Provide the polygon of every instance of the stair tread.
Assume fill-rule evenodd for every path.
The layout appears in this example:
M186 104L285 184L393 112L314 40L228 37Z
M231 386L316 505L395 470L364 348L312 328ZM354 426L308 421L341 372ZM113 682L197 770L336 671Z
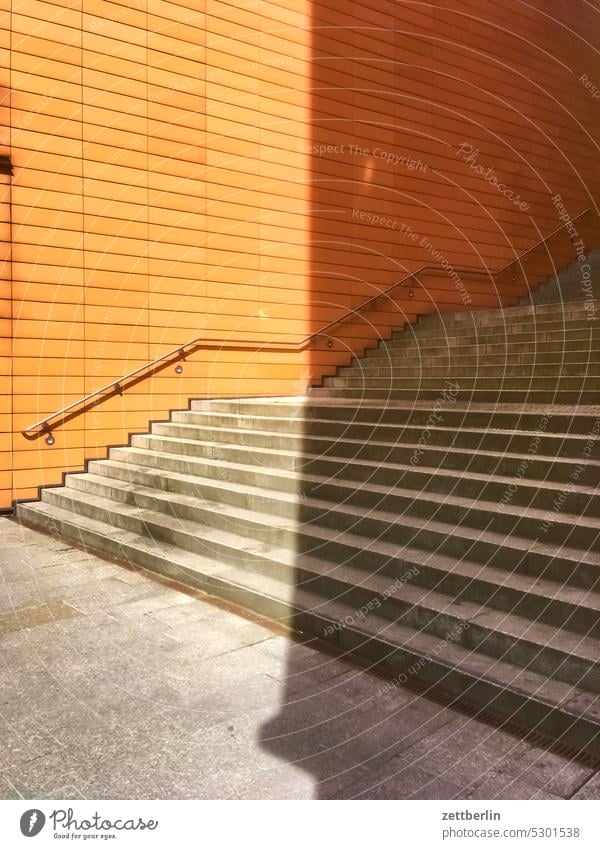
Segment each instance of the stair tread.
M506 367L501 373L505 373L507 369L517 367L522 369L529 368L534 369L540 366L547 366L554 365L572 368L576 366L583 370L582 374L569 375L575 377L587 375L591 360L576 361L560 359L556 360L543 359L538 362L524 362L520 360L513 362L506 360L502 365L498 364L484 365L485 359L485 354L475 363L462 364L453 357L452 364L447 366L447 370L450 375L452 368L459 368L463 369L469 367L477 371L483 368L498 369L502 370L502 366ZM392 371L408 368L413 369L420 369L439 368L442 364L427 365L387 366L374 364L369 360L365 366L357 366L343 367L347 369L351 368L358 374L386 369ZM449 355L438 357L448 362ZM598 351L599 363L600 361L600 351ZM442 373L442 377L449 376Z
M299 435L304 436L321 435L316 430L320 424L331 425L337 425L348 429L357 426L394 431L410 429L423 430L423 425L409 422L397 423L392 423L380 421L348 421L321 417L317 419L292 416L286 418L259 415L247 414L248 418L264 423L282 421L292 424L305 425L305 430ZM589 439L589 435L559 431L546 431L541 434L535 430L492 427L461 427L459 432L477 435L493 435L537 436L568 439L573 439L584 443ZM249 428L242 423L245 416L233 413L212 413L199 411L182 411L185 415L192 414L209 418L216 415L220 418L226 418L234 422L240 422L232 430L243 432L248 430L256 432L256 428ZM456 433L456 427L435 425L428 425L427 429L434 432ZM191 427L202 427L201 423L168 420L155 423L162 425L187 425ZM270 432L281 434L288 432L283 430ZM258 432L269 432L262 429ZM206 427L216 427L210 424Z
M407 334L383 341L376 347L368 348L372 352L378 351L383 352L407 349L418 349L444 346L452 350L464 347L476 347L497 346L510 347L514 344L526 345L533 349L566 341L577 343L586 343L591 347L595 347L600 335L598 329L588 321L583 327L569 327L568 322L561 328L554 327L548 328L538 327L534 329L517 329L513 326L509 332L494 332L492 327L481 327L470 330L457 328L445 333L441 330L433 332L424 332L417 327L412 334Z
M551 309L539 310L534 305L511 307L506 310L498 310L492 313L482 310L451 313L445 313L446 321L438 317L436 322L424 323L431 316L424 316L422 321L414 325L413 333L418 332L424 333L460 329L474 331L486 328L508 329L514 326L541 329L549 325L559 325L567 327L575 323L586 326L591 325L588 312L583 305L583 302L571 302L571 306L566 309L558 308L556 302ZM597 308L600 302L596 300L594 304ZM513 310L517 311L516 315L512 315ZM528 311L522 312L523 308Z
M65 488L62 496L74 502L83 501L111 512L134 515L136 519L190 534L196 539L216 542L233 550L259 556L266 560L313 571L317 574L333 576L339 581L346 574L345 584L349 587L361 585L376 593L386 591L394 581L390 576L378 573L370 573L348 564L337 565L310 554L303 554L298 557L292 549L268 543L253 541L235 531L215 529L209 525L114 501L106 497L92 495ZM595 662L600 659L600 640L561 629L490 608L478 602L459 600L438 591L406 583L402 585L401 597L413 604L420 604L428 609L496 630L500 629L514 637L526 636L530 641L557 648L557 634L561 634L571 653ZM371 549L387 548L395 552L398 547L367 541ZM364 539L353 534L357 545L361 549ZM332 538L346 535L331 531ZM267 515L263 518L267 524L274 518ZM389 595L398 594L394 589ZM79 514L72 513L77 519Z
M537 700L546 705L565 708L574 716L585 716L598 699L597 695L581 688L489 656L449 640L442 655L439 651L440 638L424 631L403 625L373 614L352 627L370 637L384 641L390 645L390 652L399 647L406 647L418 657L435 659L449 668L464 672L476 679L484 679ZM343 623L350 609L339 602L327 601L300 588L285 584L273 578L229 565L215 564L214 560L188 552L167 543L161 543L129 531L125 531L103 522L81 516L74 517L69 511L41 502L23 504L25 511L39 512L71 524L76 517L78 527L85 527L96 534L153 554L158 553L180 568L189 572L204 570L207 575L224 579L292 605L297 609L313 611L334 623Z
M481 321L488 317L498 315L505 315L509 310L509 315L532 315L552 313L556 311L549 308L549 305L542 305L544 309L539 309L540 305L532 304L522 304L513 307L503 308L479 309L470 313L477 320ZM570 301L563 301L562 304L574 308L585 316L585 309L581 300L575 299ZM450 313L450 316L457 316L451 319L453 323L468 324L470 319L464 317L466 313ZM540 291L541 287L556 282L556 277L551 280L542 282L536 291ZM591 298L587 300L600 306L600 299ZM435 320L442 323L448 322L448 318L443 319L436 315ZM434 316L426 316L427 320Z
M552 381L556 384L560 381L585 379L588 380L596 380L600 379L600 374L590 373L583 375L575 374L553 375L555 374L547 375L542 374L535 377L529 377L529 375L511 375L501 374L494 377L482 377L477 374L472 376L468 375L458 375L456 383L460 379L461 383L460 389L467 388L461 384L469 381L474 381L478 384L492 383L501 385L510 380L528 380L530 384L535 380ZM409 380L418 381L422 384L424 380L433 380L446 381L451 375L441 375L423 375L412 377L402 377L404 384ZM360 376L353 378L340 375L339 377L332 376L332 380L351 380L360 381ZM389 374L382 377L371 377L369 382L376 381L386 381L389 383ZM446 388L440 382L440 389ZM339 385L334 382L333 386Z
M251 496L264 498L269 497L275 500L287 500L293 503L299 503L300 496L302 506L330 512L340 507L346 512L360 517L367 516L386 519L392 521L406 515L380 509L351 505L344 502L337 504L329 500L302 495L282 492L229 481L225 484L194 476L187 477L198 486L206 485L214 488L231 489ZM415 499L421 499L441 505L445 504L470 509L486 510L497 513L497 503L475 498L469 498L447 494L425 493L398 487L382 487L380 489L384 495L395 494ZM515 508L508 503L502 511L504 515L533 519L540 521L548 517L548 510L520 506ZM577 515L566 513L553 516L553 524L561 523L571 526L576 525ZM144 487L137 484L128 484L118 479L110 479L117 486L139 491L158 492L151 487ZM182 493L175 493L168 491L157 491L162 495L176 498L201 500L199 496L187 496ZM84 477L95 479L99 483L106 483L106 478L88 472L67 476L78 478ZM600 519L592 516L585 518L586 525L596 528L600 531ZM432 525L436 520L422 519L423 524ZM348 491L353 491L355 487L346 485Z
M550 403L524 405L520 403L506 402L483 402L477 403L445 402L441 399L439 409L454 410L466 413L471 411L496 413L509 413L518 412L524 415L544 413L550 415L566 414L573 417L580 416L600 416L600 405L587 404L581 405ZM305 407L315 408L333 406L337 408L344 407L356 409L356 400L350 399L303 396L296 397L281 396L277 397L248 397L240 399L223 398L203 399L193 399L191 411L211 408L203 405L225 404L231 407L247 408L258 405L269 404L280 408L300 403ZM376 399L366 399L361 403L361 407L383 410L396 409L408 411L417 410L432 410L433 402L425 400L418 400L408 403L402 400L386 399L385 405Z
M363 507L348 505L344 500L340 505L328 499L321 499L300 494L301 486L298 493L290 493L233 481L223 481L199 476L154 469L153 473L186 481L197 486L204 486L224 491L236 491L255 498L270 498L276 501L288 501L293 504L297 504L300 497L302 506L331 511L340 506L347 512L351 512L358 516L388 516L396 519L407 514L401 513L393 513L373 507ZM361 483L361 489L385 496L392 494L416 500L422 500L442 506L447 505L484 511L497 512L496 503L477 498L468 498L451 494L420 491L382 485ZM547 519L548 510L506 504L503 513L518 518ZM356 487L354 482L341 479L332 481L326 477L306 476L302 480L334 485L351 493L355 491ZM553 517L553 521L573 526L578 516L567 513ZM600 517L585 517L586 524L600 530ZM104 476L96 476L90 472L68 477L89 477L103 483L108 479ZM127 483L117 478L107 478L119 485ZM180 496L185 495L165 490L165 494ZM137 466L138 470L148 472L147 467ZM133 489L137 488L139 484L129 484ZM429 525L432 520L421 520ZM588 488L589 493L595 493L594 489ZM97 461L107 463L111 461Z
M465 559L458 560L439 553L425 553L418 549L405 546L402 550L402 559L406 561L431 565L444 572L462 575L472 580L484 580L495 586L531 592L533 583L536 594L600 611L600 592L578 587L573 587L544 578L534 578ZM168 472L163 472L164 477L168 478L172 477L189 482L198 487L205 486L225 492L235 490L252 497L269 497L277 501L286 500L295 505L298 501L298 495L225 481L215 481L194 476ZM150 486L130 483L117 478L88 473L81 475L68 475L67 483L73 478L89 478L104 486L109 487L114 485L127 491L142 492L153 495L158 491ZM147 475L162 474L155 469L151 470L139 465L136 470ZM331 502L322 502L323 506L331 507ZM112 461L96 461L107 465ZM161 492L172 494L170 490L166 489ZM128 464L120 464L126 471ZM443 498L438 496L435 500L442 502ZM208 499L213 503L220 504L213 499ZM306 499L303 503L310 503L310 499Z
M230 443L224 443L213 440L202 440L201 444L208 447L226 446L231 449L236 447L255 452L273 453L273 451L285 456L297 456L297 452L280 449L263 448L259 446ZM198 444L201 440L163 434L150 433L136 435L135 439L156 439L165 440L175 443ZM511 458L516 460L531 459L531 455L518 452L479 450L477 456L482 456L501 459ZM298 438L305 440L329 440L336 444L341 442L364 447L364 440L348 438L339 438L309 434ZM395 448L414 449L419 447L418 443L409 443L405 442L394 444L369 439L369 446L375 446L388 449ZM533 459L548 462L576 462L576 458L558 458L552 455L545 455L537 453ZM282 433L262 430L248 429L243 433L268 437L281 437ZM451 451L456 454L473 456L473 450L468 448L452 447ZM448 453L450 449L446 446L426 445L427 451ZM347 462L356 458L326 454L327 459L337 459ZM201 425L186 425L182 423L177 425L183 428L194 429L202 429ZM586 465L600 468L600 461L586 460ZM308 455L303 451L301 456L304 458ZM220 431L226 431L226 428L219 428ZM236 433L236 429L229 432Z
M578 406L584 400L590 400L597 397L599 392L598 388L584 390L580 389L541 389L523 388L519 389L493 388L486 389L469 387L461 391L463 397L468 394L474 402L495 399L501 396L517 404L529 405L533 400L540 405L546 400L562 399L565 404L569 401ZM368 388L362 387L313 387L311 395L330 399L341 396L348 400L353 400L358 404L362 404L364 399L390 401L396 399L417 397L422 400L434 400L440 391L440 387L401 388L397 387Z
M443 662L452 669L465 672L477 679L491 681L503 689L509 690L537 700L547 706L553 706L565 708L575 717L588 715L594 707L597 712L597 695L556 679L552 679L532 670L514 665L507 661L490 657L464 647L456 642L449 641L444 647ZM416 655L426 659L439 657L439 640L424 632L412 631L399 625L391 628L387 622L377 617L360 622L359 628L372 637L387 638L393 646L398 644L414 650Z
M468 498L450 493L441 493L410 489L367 481L360 481L360 489L383 495L396 494L425 499L441 503L453 503L476 506L480 504L484 505L493 503L477 498ZM266 491L264 487L247 484L237 484L231 481L222 482L217 479L170 470L108 458L91 462L99 464L115 465L124 469L132 468L139 471L152 472L192 483L204 482L212 486L242 487L249 492L254 491L258 496ZM357 482L349 478L325 476L303 473L298 483L312 483L318 486L329 484L352 491L356 490ZM235 471L256 472L257 466L240 463L217 461L207 458L199 458L200 463L215 467L227 466ZM519 484L525 488L538 489L545 488L552 492L556 491L556 484L546 481L529 481L521 478ZM508 483L515 482L513 478L492 475L469 473L469 477L484 482ZM392 467L413 471L417 474L429 475L439 470L428 467L415 468L409 465ZM591 496L600 494L596 487L574 486L573 492ZM267 470L270 476L289 479L289 472L275 467ZM160 453L149 449L132 448L127 450L160 457ZM444 474L461 479L465 476L458 471L444 471ZM286 497L285 493L279 490L272 490L279 497ZM515 507L515 512L522 516L521 507Z
M359 358L367 364L377 363L381 360L393 360L405 357L448 357L459 358L463 356L470 357L478 355L482 358L492 356L515 357L521 355L529 354L542 358L546 354L557 354L564 350L564 340L547 341L539 340L531 345L522 340L518 341L511 340L510 344L502 345L492 341L487 336L485 342L464 342L464 337L460 337L460 344L448 345L449 339L441 339L431 344L420 343L402 346L392 346L368 349L364 357ZM598 355L598 348L585 340L575 340L579 344L568 347L570 351L574 351L583 354ZM545 344L556 346L552 350L546 351ZM522 350L515 346L526 344L529 348ZM503 350L487 350L499 347Z
M517 317L511 321L508 317L505 322L500 321L480 322L468 324L451 323L447 325L427 326L420 324L411 323L410 328L386 341L382 344L392 344L403 341L404 339L442 337L455 338L460 333L470 336L484 335L496 338L509 338L519 335L554 334L570 334L591 332L594 328L594 324L584 312L574 315L565 314L557 318L550 313L537 319L529 319L525 317Z
M513 535L509 536L490 531L485 531L418 517L402 515L402 526L409 526L418 531L427 528L442 535L457 534L473 542L483 538L495 545L509 544L518 550L530 551L552 555L560 554L562 559L593 565L600 565L600 554L596 555L591 552L558 544L554 545L531 540ZM216 512L220 512L226 506L228 514L241 520L246 520L271 527L289 528L289 519L274 516L254 509L250 510L233 506L202 501L197 498L170 493L161 493L172 501L179 500L191 506L198 505L204 510L212 508ZM351 539L356 547L373 548L373 544L365 537L351 531L338 531L312 524L309 526L311 534L330 540L352 544ZM369 511L369 517L390 523L397 521L397 515L380 511ZM385 553L397 552L398 545L377 540L376 545L377 549ZM322 509L331 511L331 504L327 502L320 502ZM363 516L363 511L355 508L354 513L358 517ZM80 490L69 490L73 494L80 495ZM162 494L151 491L157 498ZM308 504L309 498L301 503Z
M271 436L290 436L304 439L316 437L320 439L332 439L338 442L341 437L318 433L319 424L337 425L348 430L356 426L397 433L409 430L423 430L424 425L405 422L396 424L385 422L369 422L357 421L349 423L335 419L310 419L290 418L286 416L284 422L306 425L305 429L299 433L246 426L225 427L221 424L214 425L197 422L163 421L153 423L162 427L169 426L202 430L217 430L229 433L267 434ZM498 436L508 435L513 436L549 437L566 440L570 439L585 444L590 436L582 433L566 433L559 431L512 430L508 428L490 427L461 427L460 432L477 436L485 436L491 434ZM456 433L456 427L427 424L427 430L436 433ZM346 442L363 443L361 438L344 437L342 441ZM397 441L398 446L411 446L415 443ZM234 414L228 414L233 423L240 418ZM279 420L266 417L261 417L265 423ZM376 444L389 445L390 443L379 440ZM157 436L168 436L168 434L157 434ZM250 418L259 419L258 415Z
M434 474L440 474L460 480L465 477L464 470L440 469L423 465L415 466L408 464L391 463L386 461L386 469L399 472L408 471L427 476ZM508 485L514 483L514 477L469 471L469 478L478 481L488 483L496 482ZM556 485L553 481L527 479L523 478L519 482L519 486L541 488L556 491ZM161 452L152 449L133 446L111 449L118 454L124 452L137 452L141 455L162 456ZM219 467L223 465L224 461L205 457L198 458L186 455L175 455L183 458L188 462L199 462ZM572 492L593 495L598 494L598 488L574 484ZM256 471L256 465L227 461L225 464L235 468L250 471ZM369 467L380 468L380 462L352 458L352 464ZM289 470L273 467L268 469L269 474L289 478ZM320 455L303 453L302 458L307 461L320 459ZM329 480L329 477L325 478L302 473L302 479ZM332 455L328 455L328 459L337 460L341 463L347 463L349 458L336 458ZM369 484L369 486L379 486L383 490L390 490L384 485ZM356 481L348 479L348 484L356 488Z

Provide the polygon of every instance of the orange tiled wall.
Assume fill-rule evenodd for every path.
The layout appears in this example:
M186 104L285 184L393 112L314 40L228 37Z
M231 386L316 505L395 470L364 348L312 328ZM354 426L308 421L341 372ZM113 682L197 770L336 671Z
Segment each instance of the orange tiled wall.
M394 282L403 273L429 264L497 270L561 225L552 197L559 192L572 217L595 203L599 187L600 102L580 78L584 75L600 90L600 63L596 47L600 32L600 12L580 0L502 0L452 0L441 4L384 0L340 5L333 0L319 0L312 5L313 49L313 146L322 151L311 162L314 249L311 270L314 291L328 281L333 297L344 304L350 284L357 295ZM395 321L416 312L509 304L552 269L551 259L561 263L574 259L572 245L562 234L551 241L551 258L542 250L527 255L527 261L498 280L461 274L471 302L466 304L450 274L426 275L424 289L400 290L394 304L381 303L372 328L357 322L355 336L372 337L387 326L384 309L396 306ZM582 236L597 241L597 227L587 220L577 224ZM503 194L492 179L513 196Z
M370 310L369 322L348 324L331 350L323 342L310 354L223 351L194 353L179 377L171 367L58 429L53 447L23 439L21 428L192 337L203 334L231 339L296 340L425 262L497 268L559 225L550 195L560 191L573 215L590 204L598 183L594 162L599 106L577 80L584 71L600 85L600 64L581 39L599 33L594 12L584 3L573 20L571 0L493 3L485 0L434 5L377 0L339 4L336 0L126 1L83 0L0 0L0 85L3 114L0 150L12 156L12 239L7 241L8 189L2 184L3 259L2 332L1 369L3 442L0 455L0 506L35 495L40 484L60 482L63 470L75 469L157 418L203 394L294 394L375 337L427 310L466 308L446 271L422 278L423 288ZM472 308L511 302L548 268L548 257L531 255L524 274L506 276L498 292L488 278L465 278ZM529 202L525 214L456 156L462 141L479 150L478 159ZM417 168L380 158L375 149L422 163ZM432 242L429 251L399 230L403 224ZM375 214L396 220L395 231L372 223ZM555 254L566 261L571 246L556 243Z
M3 51L6 117L2 142L11 153L14 170L12 193L12 327L3 327L5 337L12 337L12 385L2 397L12 403L12 426L4 419L7 442L2 452L2 507L14 498L32 497L40 484L60 481L63 470L83 467L84 459L103 454L106 444L125 442L128 432L146 429L149 421L209 390L224 392L289 392L306 369L302 356L229 353L194 355L179 378L172 367L56 430L54 446L24 440L19 431L26 425L193 337L204 334L230 338L298 338L309 327L309 289L283 273L263 280L264 262L260 246L279 240L268 198L285 195L285 161L278 176L262 174L260 112L268 123L263 83L255 72L261 55L257 30L244 35L219 13L227 4L213 3L213 15L204 15L203 2L132 2L15 0L4 4L2 21ZM308 64L309 33L294 51L298 68ZM301 228L306 200L294 199L295 222ZM243 76L252 81L245 97L237 84ZM252 191L252 205L242 203L239 191ZM4 358L3 380L11 362ZM297 156L295 169L307 156Z
M11 297L10 274L10 193L9 180L7 176L0 174L0 507L10 504L12 497L12 424L11 420L12 406L11 350Z

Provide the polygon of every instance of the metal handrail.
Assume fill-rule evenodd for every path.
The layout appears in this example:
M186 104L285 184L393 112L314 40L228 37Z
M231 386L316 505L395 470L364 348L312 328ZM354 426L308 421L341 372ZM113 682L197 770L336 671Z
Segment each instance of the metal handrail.
M364 311L369 305L386 296L395 289L424 273L440 272L439 266L427 265L407 274L400 280L368 299L299 341L290 343L280 342L262 343L256 340L236 340L195 338L149 362L129 372L118 379L84 396L36 423L25 428L21 433L26 439L33 440L47 433L46 443L54 445L54 439L51 434L51 425L56 419L64 423L75 415L74 411L80 407L82 412L123 391L123 384L133 381L133 385L141 379L144 373L152 374L164 362L175 358L184 359L189 349L210 349L287 351L298 352L305 350L313 340L323 335L331 328ZM540 240L518 257L492 273L477 268L463 267L454 270L461 274L499 277L530 253L542 245L563 229L591 211L590 207L562 224L546 237ZM330 339L327 344L333 345Z

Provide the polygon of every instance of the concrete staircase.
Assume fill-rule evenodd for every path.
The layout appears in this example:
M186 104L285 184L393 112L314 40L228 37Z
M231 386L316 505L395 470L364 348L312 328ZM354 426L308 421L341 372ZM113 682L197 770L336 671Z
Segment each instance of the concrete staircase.
M306 398L195 401L125 447L112 448L109 459L90 462L86 473L67 475L64 486L42 490L42 501L18 505L18 519L190 584L281 621L381 667L400 682L414 683L600 756L600 330L584 300L426 318L347 367Z
M532 292L525 302L535 304L580 301L588 302L600 299L600 251L596 250L583 255L580 260L561 270ZM593 309L589 307L588 315L593 314Z

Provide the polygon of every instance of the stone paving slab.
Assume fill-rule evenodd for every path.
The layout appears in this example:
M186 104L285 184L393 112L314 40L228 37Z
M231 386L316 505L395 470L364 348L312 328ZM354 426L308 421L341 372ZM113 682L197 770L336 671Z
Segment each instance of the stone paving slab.
M450 779L442 778L420 766L416 765L408 758L403 758L401 762L396 760L394 771L387 771L371 772L362 777L360 781L342 788L337 798L354 799L388 800L401 799L446 799L459 798L463 795L461 786Z
M600 798L600 773L596 773L574 794L572 798L577 799L596 799Z
M413 745L407 753L415 764L428 764L435 760L438 775L451 778L470 793L477 787L493 784L504 787L513 781L519 783L525 782L545 793L567 798L578 790L593 773L593 769L582 765L556 754L534 747L516 737L500 733L494 728L470 718L459 717Z
M99 557L5 518L0 519L0 739L0 798L374 799L511 798L600 798L600 776L592 768L547 751L384 680L346 658L325 652L315 640L291 641L283 628L151 575Z

